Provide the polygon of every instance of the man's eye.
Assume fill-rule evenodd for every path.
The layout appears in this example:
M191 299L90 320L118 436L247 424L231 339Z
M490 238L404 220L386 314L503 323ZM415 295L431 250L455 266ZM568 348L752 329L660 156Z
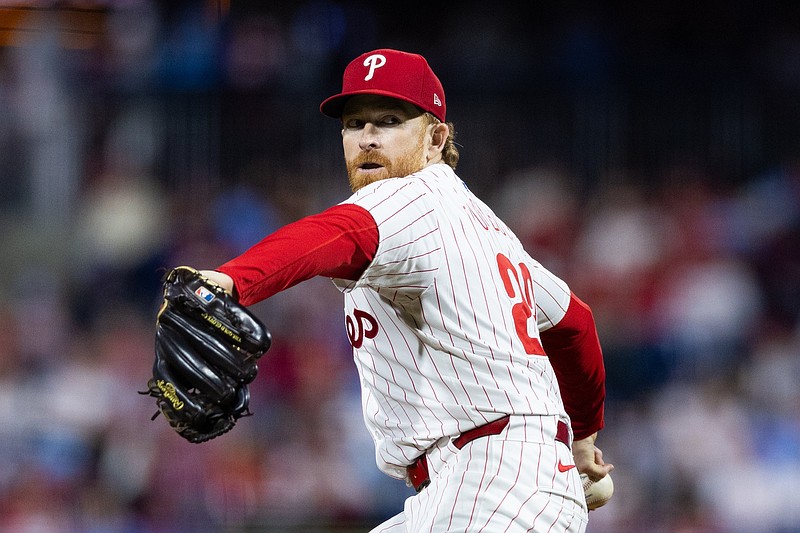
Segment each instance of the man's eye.
M359 129L363 127L364 123L363 121L355 119L349 119L344 122L344 127L347 129Z

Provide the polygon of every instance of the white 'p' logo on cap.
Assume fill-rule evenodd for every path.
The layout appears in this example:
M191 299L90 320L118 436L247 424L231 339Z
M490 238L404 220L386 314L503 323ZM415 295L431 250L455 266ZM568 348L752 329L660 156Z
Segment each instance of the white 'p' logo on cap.
M378 54L374 54L365 58L363 64L365 67L369 67L368 73L364 79L364 81L368 81L372 79L374 74L375 70L385 65L386 59L384 55Z

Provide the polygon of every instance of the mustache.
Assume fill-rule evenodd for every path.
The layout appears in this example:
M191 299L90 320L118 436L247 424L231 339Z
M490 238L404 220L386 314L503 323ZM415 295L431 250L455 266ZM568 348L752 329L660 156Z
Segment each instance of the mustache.
M357 168L366 164L376 164L387 168L391 163L389 159L381 154L368 152L361 152L353 159L351 161L349 166L352 168Z

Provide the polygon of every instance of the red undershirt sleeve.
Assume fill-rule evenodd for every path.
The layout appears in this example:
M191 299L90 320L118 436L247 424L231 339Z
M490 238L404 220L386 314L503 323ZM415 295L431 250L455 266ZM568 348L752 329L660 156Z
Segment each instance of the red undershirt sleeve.
M294 285L318 275L335 278L357 280L372 260L377 250L379 235L375 220L367 210L355 204L339 204L318 214L306 217L283 227L271 234L239 256L219 266L217 270L231 276L240 302L245 306L254 304Z
M541 333L542 344L551 362L558 380L565 408L571 419L574 436L576 440L587 437L600 430L604 426L605 371L602 352L592 312L586 304L572 294L567 312L560 322L551 328Z

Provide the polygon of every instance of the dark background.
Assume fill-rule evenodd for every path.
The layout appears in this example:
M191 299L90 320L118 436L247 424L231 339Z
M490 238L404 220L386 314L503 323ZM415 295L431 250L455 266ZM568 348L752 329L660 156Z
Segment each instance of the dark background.
M366 531L400 510L410 489L378 472L371 442L361 420L357 378L342 323L340 295L328 280L313 279L254 307L276 338L252 388L254 416L241 420L233 432L201 446L185 443L160 419L149 421L156 407L143 391L152 363L153 327L163 269L182 263L210 269L281 225L321 210L349 196L337 122L318 113L320 100L338 91L345 64L364 51L387 46L424 54L443 82L461 153L458 174L513 227L534 257L562 278L594 309L609 373L606 424L598 442L615 469L616 497L590 516L589 532L792 533L800 531L796 481L800 472L800 97L800 4L789 2L417 2L160 2L131 0L0 4L0 514L0 532Z

